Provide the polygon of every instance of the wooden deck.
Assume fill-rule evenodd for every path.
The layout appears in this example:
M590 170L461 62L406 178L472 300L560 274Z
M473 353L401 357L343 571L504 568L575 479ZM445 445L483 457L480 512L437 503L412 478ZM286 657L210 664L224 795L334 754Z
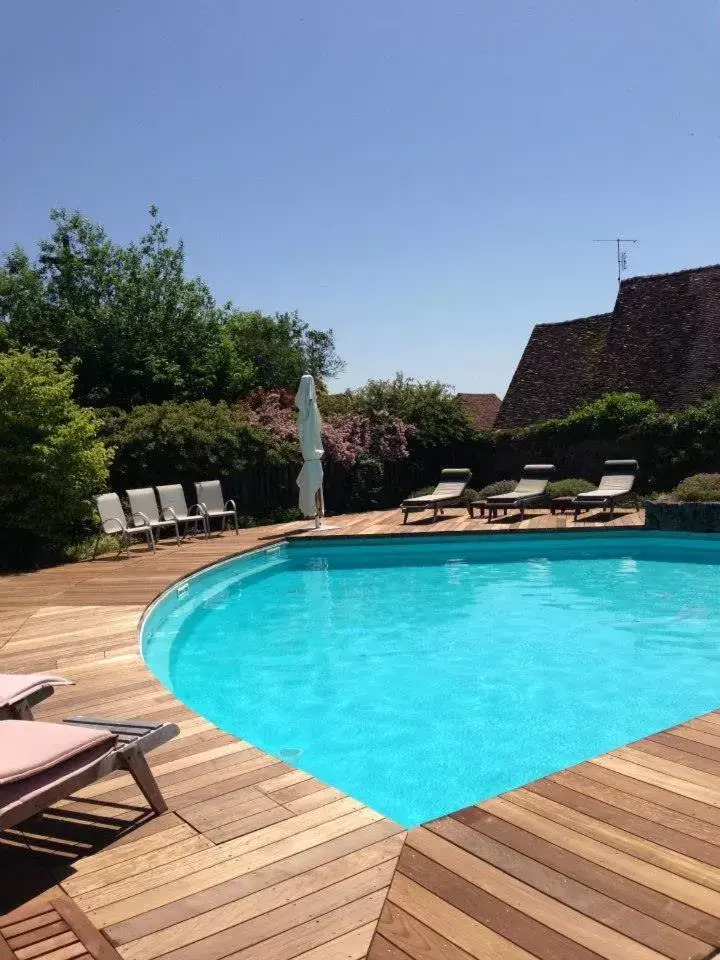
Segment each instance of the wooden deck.
M175 700L146 670L137 651L137 625L147 603L171 582L208 563L308 528L297 524L251 530L159 549L154 557L138 547L131 560L107 558L0 580L0 670L56 670L76 681L75 687L60 689L38 712L44 720L80 712L178 722L182 735L149 757L171 809L160 818L150 818L129 777L119 773L4 835L0 843L0 914L21 909L0 921L0 930L12 930L18 960L69 960L96 955L57 921L45 940L19 916L52 916L49 900L73 904L125 960L220 960L231 957L246 960L458 960L494 958L681 959L714 957L720 944L720 714L711 714L406 833L359 802L217 729ZM432 532L526 530L573 525L569 517L542 515L488 525L455 512L432 526L420 520L403 527L396 511L341 518L342 529L322 536ZM642 523L640 514L615 517L612 527ZM589 515L582 526L605 526L608 518Z

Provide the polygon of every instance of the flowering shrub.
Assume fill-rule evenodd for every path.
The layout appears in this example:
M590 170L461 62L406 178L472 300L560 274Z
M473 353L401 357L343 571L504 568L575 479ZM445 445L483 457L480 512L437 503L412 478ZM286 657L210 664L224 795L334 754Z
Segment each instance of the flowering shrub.
M383 462L392 462L407 459L409 455L409 441L414 429L383 410L370 417L354 413L335 414L322 424L321 435L327 460L346 467L355 465L359 457L370 457ZM267 391L257 390L240 405L240 410L248 423L260 427L285 440L298 441L297 417L293 396L288 391L278 390Z
M294 411L294 397L288 390L264 390L258 389L238 405L239 410L250 425L258 426L286 440L296 441L298 437L296 418Z

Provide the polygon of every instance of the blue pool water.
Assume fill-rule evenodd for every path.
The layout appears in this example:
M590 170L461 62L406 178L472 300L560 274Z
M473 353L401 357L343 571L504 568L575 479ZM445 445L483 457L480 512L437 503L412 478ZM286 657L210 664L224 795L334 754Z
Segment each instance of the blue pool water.
M296 757L294 764L406 826L413 826L720 706L720 540L709 537L608 534L594 535L427 537L370 541L295 542L213 568L166 595L149 614L143 629L144 654L150 667L181 700L223 728L275 755Z

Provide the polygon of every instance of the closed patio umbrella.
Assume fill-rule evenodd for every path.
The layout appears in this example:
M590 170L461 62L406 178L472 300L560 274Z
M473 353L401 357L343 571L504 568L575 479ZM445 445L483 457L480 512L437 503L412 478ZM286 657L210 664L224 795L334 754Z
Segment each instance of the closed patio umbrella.
M316 400L316 391L313 376L303 375L294 401L299 411L298 426L299 440L304 463L297 479L299 490L299 507L304 516L315 518L318 527L323 514L322 490L323 474L321 459L324 453L321 436L321 420Z
M320 529L324 511L323 484L323 470L321 460L324 453L321 436L321 419L317 404L315 382L311 375L303 375L294 401L299 411L298 426L299 440L304 462L297 480L299 491L299 507L305 517L315 517L315 527ZM324 525L322 529L332 529Z

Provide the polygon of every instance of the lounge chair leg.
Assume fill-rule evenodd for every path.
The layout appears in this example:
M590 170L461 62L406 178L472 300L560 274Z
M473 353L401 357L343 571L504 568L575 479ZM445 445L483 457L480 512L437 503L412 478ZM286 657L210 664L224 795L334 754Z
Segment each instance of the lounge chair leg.
M129 549L130 537L127 531L123 530L122 537L120 545L118 549L118 557L123 547L124 547L126 554L127 558L130 559L130 553Z
M136 748L132 748L123 754L123 760L141 792L155 813L160 815L167 810L167 805L142 751Z
M179 547L181 542L180 538L179 527L177 521L175 521L176 542L178 547Z
M405 510L404 512L403 510L403 524L404 526L407 522L408 516L409 511Z
M239 531L237 513L233 513L235 528L236 535L239 536Z
M149 549L153 552L155 552L155 541L154 536L151 529L148 529L146 535L148 541ZM129 556L129 550L128 553Z
M22 701L10 707L11 717L15 719L28 721L34 719L31 707L27 701Z

